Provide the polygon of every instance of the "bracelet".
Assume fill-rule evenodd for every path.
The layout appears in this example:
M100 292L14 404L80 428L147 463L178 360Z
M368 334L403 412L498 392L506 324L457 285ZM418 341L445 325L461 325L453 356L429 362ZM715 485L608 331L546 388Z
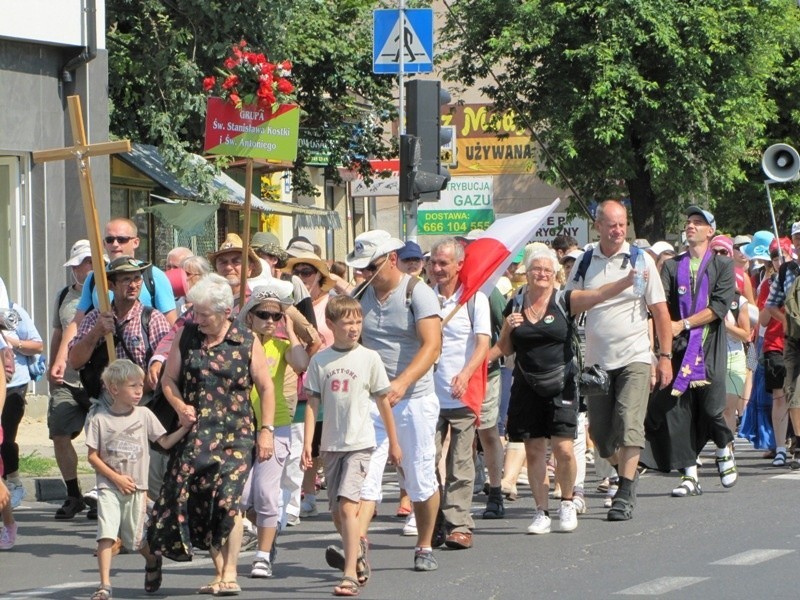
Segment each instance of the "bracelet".
M261 426L261 431L266 430L272 433L274 433L275 428L274 425L265 425Z
M18 338L17 346L17 350L22 350L22 340L19 340Z

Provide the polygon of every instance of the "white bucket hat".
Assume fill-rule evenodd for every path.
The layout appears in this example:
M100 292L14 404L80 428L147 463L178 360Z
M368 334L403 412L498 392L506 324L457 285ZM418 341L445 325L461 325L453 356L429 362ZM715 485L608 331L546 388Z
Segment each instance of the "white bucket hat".
M70 253L70 257L68 261L64 263L64 267L74 267L80 265L87 257L91 257L91 250L90 241L83 239L75 242L72 247Z
M397 250L399 250L405 246L404 242L398 239L393 237L387 232L383 230L374 230L363 233L356 237L353 251L347 255L345 261L347 265L357 269L362 269L368 265L376 258Z

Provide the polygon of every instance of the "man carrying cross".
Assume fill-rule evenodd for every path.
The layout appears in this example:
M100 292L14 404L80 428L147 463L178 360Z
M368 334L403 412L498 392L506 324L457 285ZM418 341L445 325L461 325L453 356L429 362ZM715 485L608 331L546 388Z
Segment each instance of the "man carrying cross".
M714 254L709 245L716 228L714 216L707 211L693 205L687 209L685 231L689 250L665 262L661 274L672 323L675 379L672 385L660 390L651 398L646 421L647 436L657 468L666 471L677 469L682 475L680 482L671 492L674 497L698 496L702 493L698 480L697 457L707 441L712 440L716 447L716 466L723 488L735 486L738 476L732 449L733 434L722 417L726 402L727 339L724 321L735 295L734 265L731 258Z

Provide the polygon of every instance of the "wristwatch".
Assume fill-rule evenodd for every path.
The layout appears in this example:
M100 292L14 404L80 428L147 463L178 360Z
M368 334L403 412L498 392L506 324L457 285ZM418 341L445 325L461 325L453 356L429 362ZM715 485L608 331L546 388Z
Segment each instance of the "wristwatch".
M272 433L274 433L275 429L274 425L263 425L261 428L261 430L265 430L265 429Z
M671 360L673 358L673 354L671 353L659 352L658 355L660 357L666 358Z
M685 331L687 331L691 329L691 325L688 319L684 319L683 322L683 327Z

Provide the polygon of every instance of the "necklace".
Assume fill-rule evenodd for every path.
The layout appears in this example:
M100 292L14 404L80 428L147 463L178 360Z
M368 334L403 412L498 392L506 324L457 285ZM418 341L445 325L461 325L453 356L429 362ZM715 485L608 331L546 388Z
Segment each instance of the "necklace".
M528 320L530 320L533 322L540 320L546 310L547 305L549 301L549 295L545 295L545 301L544 306L542 306L540 310L537 310L536 303L537 305L538 300L531 300L529 296L528 299L530 302L526 308L527 311L528 309L533 318Z

